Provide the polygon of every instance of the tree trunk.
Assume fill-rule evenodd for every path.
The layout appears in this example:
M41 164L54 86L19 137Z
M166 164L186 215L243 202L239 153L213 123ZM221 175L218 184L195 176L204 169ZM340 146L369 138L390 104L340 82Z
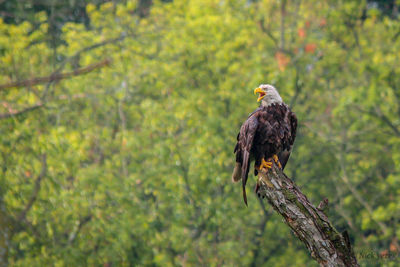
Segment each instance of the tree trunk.
M266 173L263 171L259 171L258 178L258 189L257 194L261 197L265 197L275 210L284 218L286 223L293 231L296 236L304 243L314 259L322 266L359 266L356 258L352 249L347 231L340 233L335 229L323 212L323 206L327 204L327 200L322 201L318 209L311 204L307 198L294 183L291 179L290 179L275 165Z

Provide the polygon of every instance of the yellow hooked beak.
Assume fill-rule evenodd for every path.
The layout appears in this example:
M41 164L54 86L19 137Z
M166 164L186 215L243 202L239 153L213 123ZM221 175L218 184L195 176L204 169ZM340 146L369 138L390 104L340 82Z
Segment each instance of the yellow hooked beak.
M254 90L254 94L260 93L259 94L259 98L258 96L257 102L261 101L264 97L265 97L266 93L263 89L259 88L257 88Z

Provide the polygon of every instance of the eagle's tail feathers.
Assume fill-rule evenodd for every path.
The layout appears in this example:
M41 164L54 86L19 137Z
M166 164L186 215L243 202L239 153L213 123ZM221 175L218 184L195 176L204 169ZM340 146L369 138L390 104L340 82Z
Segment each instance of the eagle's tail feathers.
M244 203L248 206L247 203L247 199L245 187L247 182L249 166L249 160L250 154L248 151L244 151L243 153L242 174L241 173L242 179L242 186Z
M247 202L247 198L246 193L245 185L243 185L243 197L245 205L248 206Z

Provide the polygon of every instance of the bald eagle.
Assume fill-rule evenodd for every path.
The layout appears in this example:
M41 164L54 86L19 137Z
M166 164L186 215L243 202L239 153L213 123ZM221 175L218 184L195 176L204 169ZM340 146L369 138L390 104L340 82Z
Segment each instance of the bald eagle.
M250 165L250 161L255 161L254 166L254 174L257 175L259 170L263 169L267 170L272 167L272 159L283 171L291 153L294 141L296 136L297 120L296 116L284 102L276 89L272 85L262 84L254 90L255 94L260 93L257 102L261 102L259 107L253 112L249 116L245 122L243 123L237 136L237 143L234 149L236 156L236 162L231 181L236 182L242 179L243 200L247 206L247 200L245 188L248 176Z

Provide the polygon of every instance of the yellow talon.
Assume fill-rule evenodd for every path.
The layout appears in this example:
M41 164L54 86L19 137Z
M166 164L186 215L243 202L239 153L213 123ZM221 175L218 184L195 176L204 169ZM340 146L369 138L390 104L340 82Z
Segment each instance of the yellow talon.
M271 160L265 161L264 158L263 158L261 163L259 167L259 170L266 169L267 172L270 168L271 168L273 163L272 162Z
M275 154L274 153L273 158L275 162L275 164L276 162L278 166L281 170L282 168L282 166L277 155Z

